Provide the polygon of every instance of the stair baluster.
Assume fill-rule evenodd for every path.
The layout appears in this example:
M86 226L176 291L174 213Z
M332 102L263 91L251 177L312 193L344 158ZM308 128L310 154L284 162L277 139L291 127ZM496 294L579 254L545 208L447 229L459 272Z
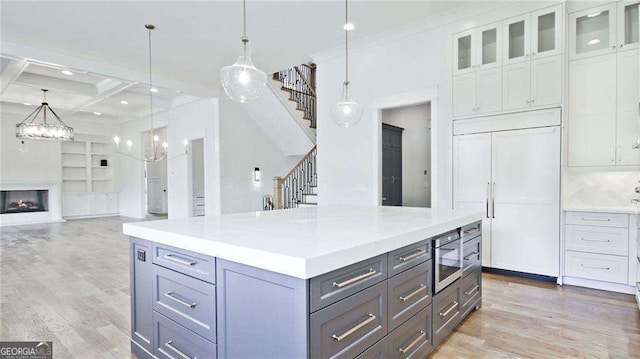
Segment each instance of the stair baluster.
M308 204L307 199L308 195L315 194L313 188L317 187L316 159L317 149L315 145L298 163L285 177L274 177L274 194L273 207L276 209L297 208L301 204Z
M280 81L282 90L289 92L289 99L297 103L297 109L303 112L303 118L309 120L311 128L316 128L317 123L316 114L316 90L315 86L316 78L315 72L316 68L315 64L302 64L302 65L280 71L273 74L273 80Z

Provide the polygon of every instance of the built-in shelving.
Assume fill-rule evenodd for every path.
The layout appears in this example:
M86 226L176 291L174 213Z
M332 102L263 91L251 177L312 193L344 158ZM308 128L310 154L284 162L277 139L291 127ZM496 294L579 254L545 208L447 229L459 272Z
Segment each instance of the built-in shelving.
M63 217L73 217L118 214L118 195L115 191L113 162L115 158L115 151L109 140L105 137L76 135L76 141L62 143L62 161Z

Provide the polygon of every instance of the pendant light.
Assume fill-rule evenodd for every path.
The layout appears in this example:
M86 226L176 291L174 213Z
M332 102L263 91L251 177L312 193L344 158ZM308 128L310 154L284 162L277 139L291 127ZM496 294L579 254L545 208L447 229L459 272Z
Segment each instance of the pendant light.
M65 124L49 105L46 96L48 89L42 89L43 93L43 100L40 106L37 108L20 123L16 124L16 137L21 139L48 140L73 141L74 137L73 128ZM48 110L52 114L59 124L47 123L47 114ZM36 119L41 112L43 115L43 122L35 122Z
M346 128L355 126L361 119L363 111L363 107L351 98L349 92L349 68L348 33L355 28L353 24L348 21L348 0L345 0L345 23L344 27L345 33L345 80L343 84L343 91L341 100L332 107L332 116L336 123Z
M267 77L265 73L254 66L251 57L251 48L249 40L246 33L246 0L243 0L243 35L241 38L242 44L240 54L237 61L231 65L223 67L220 71L220 77L223 88L228 97L237 102L243 103L257 98L263 93L266 86Z
M167 159L167 155L168 143L164 141L161 145L159 141L160 140L159 136L155 134L153 118L153 93L159 91L153 87L152 68L151 34L155 27L153 24L145 24L145 27L148 31L149 69L149 98L150 114L149 112L150 123L149 138L150 146L147 153L142 156L144 157L135 156L132 152L133 143L130 139L126 141L127 148L126 152L121 151L119 144L120 144L120 139L117 135L113 139L118 153L134 159L146 162L155 162ZM183 143L184 147L184 151L173 158L187 154L188 145L188 141L184 139Z

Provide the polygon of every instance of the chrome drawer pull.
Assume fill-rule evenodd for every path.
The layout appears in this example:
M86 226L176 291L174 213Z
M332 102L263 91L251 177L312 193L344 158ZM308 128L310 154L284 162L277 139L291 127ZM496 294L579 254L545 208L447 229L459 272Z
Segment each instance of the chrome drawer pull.
M177 348L172 344L172 341L169 341L165 343L165 346L172 350L175 353L184 359L197 359L197 357L190 357L183 352Z
M181 259L180 259L176 256L172 254L166 254L164 257L169 260L185 265L193 266L194 265L198 263L194 261L188 261Z
M341 288L348 285L358 281L376 274L378 272L377 271L373 269L369 269L369 271L368 272L363 274L347 280L339 283L335 282L332 283L333 287Z
M405 348L400 348L399 351L400 352L404 354L405 353L406 353L419 342L423 339L426 338L426 333L423 331L419 331L419 336L415 339Z
M197 304L198 303L189 303L178 298L173 296L173 294L170 290L169 292L164 293L164 296L173 300L174 301L179 303L185 306L190 308L194 308Z
M469 260L474 257L476 257L477 259L478 252L473 252L471 253L467 256L463 257L464 260Z
M399 296L398 299L404 302L408 300L422 291L426 289L426 287L424 284L420 284L420 286L415 290L409 294L405 296Z
M472 288L467 291L464 292L464 294L468 296L469 295L470 295L475 292L475 291L479 289L479 285L477 284L475 284Z
M581 238L582 241L598 242L602 242L607 243L611 242L610 240L606 240L594 239Z
M453 301L452 306L444 312L440 312L439 315L442 316L446 316L458 306L458 302L457 301Z
M480 228L476 228L466 231L465 231L462 233L466 235L470 234L475 233L480 231Z
M609 222L612 220L609 218L605 219L595 218L581 217L582 220L589 221Z
M426 250L422 249L421 249L410 255L405 257L399 257L399 259L401 262L405 262L413 259L422 255L426 253Z
M589 266L582 264L581 263L581 267L593 269L606 270L610 270L610 267L597 267Z
M367 319L340 335L332 334L332 338L338 341L341 341L361 328L372 322L376 319L376 316L372 314L369 314Z

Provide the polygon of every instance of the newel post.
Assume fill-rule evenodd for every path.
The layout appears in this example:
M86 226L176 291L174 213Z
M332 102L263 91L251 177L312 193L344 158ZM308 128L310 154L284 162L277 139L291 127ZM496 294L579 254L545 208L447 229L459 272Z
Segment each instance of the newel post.
M283 207L282 188L282 184L283 182L282 177L277 176L273 178L274 192L274 199L275 209L282 209Z

